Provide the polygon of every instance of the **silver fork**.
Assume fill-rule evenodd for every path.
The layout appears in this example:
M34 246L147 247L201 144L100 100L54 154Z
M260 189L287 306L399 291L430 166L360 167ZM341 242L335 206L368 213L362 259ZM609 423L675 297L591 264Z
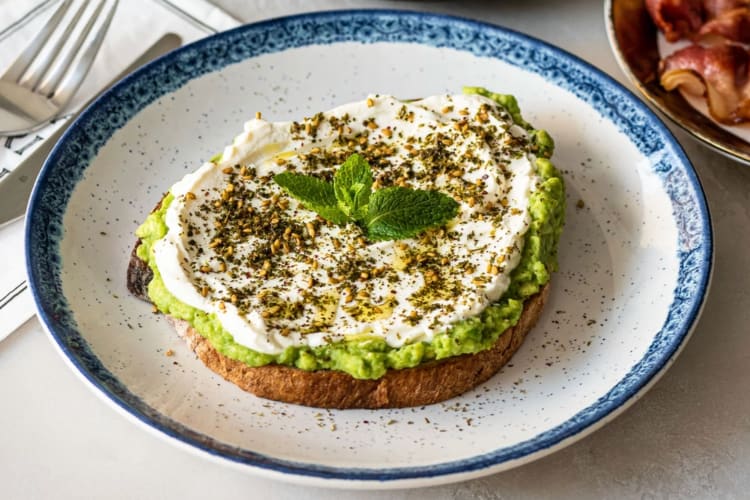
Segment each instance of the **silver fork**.
M44 27L0 78L0 135L21 135L39 128L59 115L78 89L91 66L104 38L117 6L118 0L99 0L93 9L88 9L91 0L84 0L66 23L62 23L74 0L63 0ZM111 3L108 11L93 33L93 29L107 3ZM79 28L77 35L71 38L77 27ZM59 34L47 43L55 32Z

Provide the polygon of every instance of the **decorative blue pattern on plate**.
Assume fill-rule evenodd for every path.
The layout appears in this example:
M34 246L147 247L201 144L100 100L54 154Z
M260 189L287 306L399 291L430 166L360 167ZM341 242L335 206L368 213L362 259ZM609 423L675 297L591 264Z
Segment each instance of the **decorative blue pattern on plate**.
M712 238L709 216L699 181L675 140L651 112L620 85L580 60L560 50L519 33L478 22L443 16L391 11L343 11L298 16L258 23L222 33L178 50L129 76L99 99L65 135L48 160L34 192L27 227L27 252L30 281L42 320L68 358L88 380L128 413L170 436L222 458L292 475L360 481L385 481L457 475L529 457L558 444L603 421L639 393L672 359L695 323L707 291L712 259ZM151 407L120 382L93 353L78 326L62 286L60 242L63 237L63 219L72 193L102 146L137 113L158 98L172 92L200 76L258 56L316 44L337 44L343 42L374 43L395 42L453 49L480 57L500 60L534 73L580 98L618 128L652 164L651 169L660 178L671 202L678 229L679 265L678 285L665 322L644 356L610 391L563 423L515 445L465 459L421 466L389 468L342 468L278 459L226 444L190 429Z

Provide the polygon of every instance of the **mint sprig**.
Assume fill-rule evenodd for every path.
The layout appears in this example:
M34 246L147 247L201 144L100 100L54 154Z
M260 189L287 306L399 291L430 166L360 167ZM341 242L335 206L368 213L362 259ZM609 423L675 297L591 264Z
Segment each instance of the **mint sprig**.
M336 224L355 223L360 227L370 240L376 241L401 239L413 237L430 228L441 226L457 215L459 204L451 197L434 190L423 190L400 187L393 187L372 191L373 177L371 169L365 158L358 154L351 154L335 173L333 184L312 176L287 172L274 175L274 181L290 195L327 220Z

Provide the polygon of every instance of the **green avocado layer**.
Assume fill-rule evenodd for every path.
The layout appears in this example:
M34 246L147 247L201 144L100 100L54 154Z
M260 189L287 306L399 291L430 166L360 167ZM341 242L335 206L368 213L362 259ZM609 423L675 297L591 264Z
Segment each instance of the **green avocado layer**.
M309 370L329 369L343 371L359 379L377 379L384 375L386 370L413 367L425 362L468 353L474 353L490 348L502 332L517 323L522 312L524 300L537 293L549 279L549 273L557 269L557 246L564 222L565 202L564 184L560 174L549 160L555 145L551 137L543 130L535 130L521 117L518 105L513 96L493 93L481 88L465 88L463 92L485 95L506 108L516 122L528 130L535 142L536 167L541 180L537 190L530 197L530 211L531 223L527 232L520 262L511 275L511 285L499 301L490 305L479 315L456 322L446 331L436 335L430 343L420 342L396 348L388 346L384 339L371 338L346 340L318 347L290 347L277 355L260 353L235 342L231 334L224 329L214 314L208 314L181 302L166 289L152 256L152 245L166 235L165 213L173 198L170 193L165 196L159 209L150 214L135 233L142 241L137 250L138 257L148 263L154 275L148 287L149 298L162 313L187 321L223 355L254 367L274 363Z

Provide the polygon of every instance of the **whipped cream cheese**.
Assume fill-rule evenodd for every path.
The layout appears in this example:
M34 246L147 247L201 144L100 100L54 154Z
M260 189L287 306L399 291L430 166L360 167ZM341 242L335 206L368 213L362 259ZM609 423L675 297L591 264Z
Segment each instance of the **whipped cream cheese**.
M517 265L529 222L529 197L538 182L527 131L513 122L505 108L480 95L441 95L407 103L389 96L372 95L363 101L344 105L298 122L269 122L259 118L249 121L216 163L206 163L171 188L174 199L166 211L167 235L153 245L155 263L168 290L182 302L214 315L236 342L262 353L278 354L290 346L316 346L351 338L383 337L391 347L429 340L455 322L476 315L505 292L510 282L510 273ZM370 242L355 224L339 226L325 221L290 197L272 180L275 174L289 170L331 180L338 166L352 153L362 154L372 166L376 189L396 185L422 189L436 189L455 198L460 204L459 214L446 225L405 240Z

